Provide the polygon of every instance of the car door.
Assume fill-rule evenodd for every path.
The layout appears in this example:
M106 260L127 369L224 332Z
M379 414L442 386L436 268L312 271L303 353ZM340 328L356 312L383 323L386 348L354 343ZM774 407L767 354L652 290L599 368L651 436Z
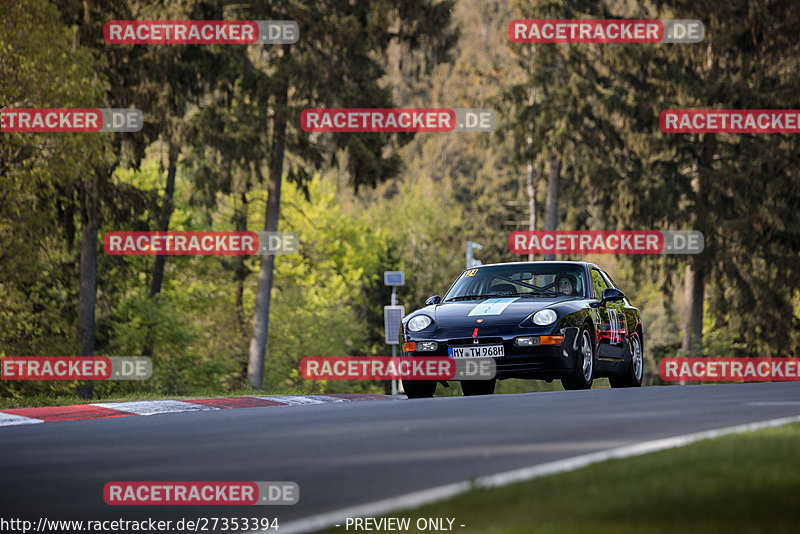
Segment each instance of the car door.
M611 357L612 351L610 347L611 333L611 323L607 306L602 305L593 308L596 330L596 339L597 343L596 354L597 358L607 358ZM597 268L592 267L590 273L592 285L593 296L597 301L601 301L603 291L608 285Z
M625 308L627 302L623 301L609 302L605 305L609 321L609 328L608 357L613 358L623 358L625 350L625 341L628 335ZM608 274L601 270L598 270L607 287L611 287L619 289L613 282Z

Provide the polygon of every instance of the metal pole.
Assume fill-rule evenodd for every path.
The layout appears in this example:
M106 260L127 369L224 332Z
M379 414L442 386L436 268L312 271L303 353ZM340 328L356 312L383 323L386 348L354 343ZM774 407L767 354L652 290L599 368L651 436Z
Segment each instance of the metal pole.
M394 396L398 395L398 387L397 380L392 379L392 395ZM396 345L392 345L392 357L395 358L396 356Z
M398 388L397 381L393 379L391 386L391 392L392 396L398 396ZM396 294L396 286L392 286L391 305L395 306L397 301ZM396 356L396 347L395 343L392 346L392 353L393 363Z
M528 163L527 189L529 200L529 221L528 225L530 231L536 231L536 217L535 194L535 189L533 183L533 167L532 163ZM534 261L535 257L533 253L528 253L528 261Z

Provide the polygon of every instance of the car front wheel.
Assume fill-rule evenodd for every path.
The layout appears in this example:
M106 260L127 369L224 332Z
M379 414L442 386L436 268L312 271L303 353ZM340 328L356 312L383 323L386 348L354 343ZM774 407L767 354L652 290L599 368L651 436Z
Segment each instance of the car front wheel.
M433 380L402 380L403 387L404 391L408 398L432 398L436 389L437 381Z
M464 396L485 395L489 395L494 393L496 383L496 379L492 379L490 380L462 380L461 385Z
M581 339L576 366L573 375L567 378L562 379L562 385L567 390L590 389L593 383L595 363L594 350L594 345L589 327L585 324L581 330L580 339Z
M637 387L641 386L643 374L643 346L638 332L634 332L631 337L630 342L631 364L626 372L619 376L613 376L608 379L612 388Z

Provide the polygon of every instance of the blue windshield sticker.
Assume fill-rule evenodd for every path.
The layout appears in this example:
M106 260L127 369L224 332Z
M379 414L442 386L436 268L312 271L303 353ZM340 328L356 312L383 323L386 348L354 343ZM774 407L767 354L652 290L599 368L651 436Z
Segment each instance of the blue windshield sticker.
M495 315L501 315L505 308L515 301L519 299L519 297L508 297L504 298L494 298L488 299L473 308L467 316Z

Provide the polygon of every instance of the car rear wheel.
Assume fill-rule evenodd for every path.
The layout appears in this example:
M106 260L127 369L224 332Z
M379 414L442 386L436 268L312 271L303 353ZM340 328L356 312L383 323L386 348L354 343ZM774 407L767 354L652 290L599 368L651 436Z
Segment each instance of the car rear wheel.
M622 375L609 377L609 381L612 388L635 387L641 386L643 374L643 348L640 337L638 332L634 332L630 339L631 360L631 364L626 372Z
M404 391L408 398L432 398L436 389L437 381L433 380L402 380L403 387Z
M573 375L567 378L562 379L562 385L567 390L590 389L593 383L595 363L594 349L594 345L589 327L585 324L582 329L580 335L580 343L576 368Z
M464 396L485 395L489 395L494 393L496 383L496 379L489 380L465 380L461 381L461 385Z

